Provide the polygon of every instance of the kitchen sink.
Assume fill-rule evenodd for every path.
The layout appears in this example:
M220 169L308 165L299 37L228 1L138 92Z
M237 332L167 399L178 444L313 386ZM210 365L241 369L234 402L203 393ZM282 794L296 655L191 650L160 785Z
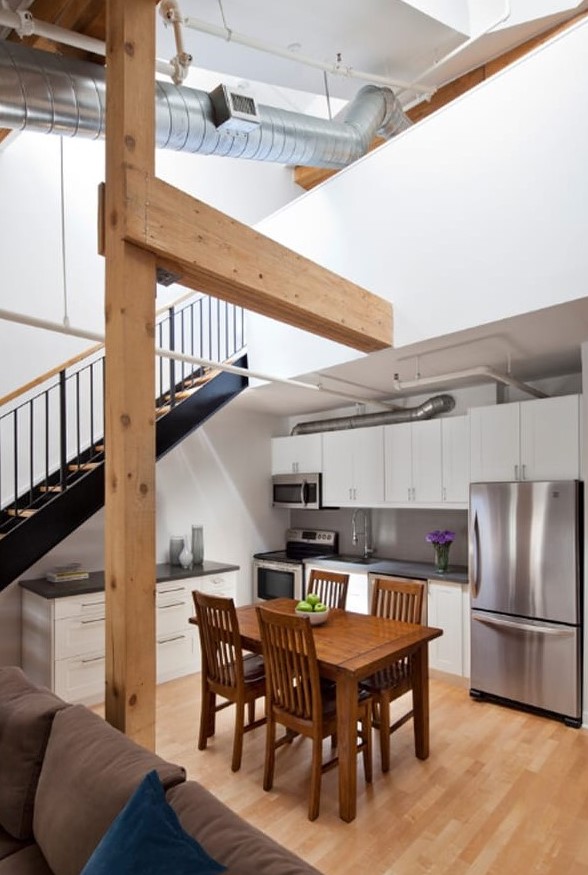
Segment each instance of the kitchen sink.
M379 563L381 560L375 557L364 557L360 555L354 555L345 554L341 555L337 555L332 557L334 561L362 565L370 565Z

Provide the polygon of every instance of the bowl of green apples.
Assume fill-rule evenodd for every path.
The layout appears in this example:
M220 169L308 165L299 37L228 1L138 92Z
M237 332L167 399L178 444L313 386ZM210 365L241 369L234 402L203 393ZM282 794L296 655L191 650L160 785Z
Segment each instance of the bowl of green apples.
M309 622L313 625L320 625L326 622L329 612L328 606L321 602L319 596L313 593L308 593L304 600L300 601L296 606L295 611L296 615L308 617Z

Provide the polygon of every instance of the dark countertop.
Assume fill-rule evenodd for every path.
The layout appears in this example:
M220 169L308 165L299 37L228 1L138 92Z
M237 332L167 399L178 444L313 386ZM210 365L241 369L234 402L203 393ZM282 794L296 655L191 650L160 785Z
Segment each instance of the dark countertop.
M52 599L76 595L82 595L97 592L104 590L104 574L101 570L97 572L91 572L88 579L56 583L50 582L43 578L18 581L20 586L36 594L48 599ZM167 563L156 565L156 582L165 582L205 576L238 570L240 566L236 565L205 560L202 564L185 569L180 566L171 566Z
M434 563L402 561L373 556L369 563L363 562L358 556L358 562L340 561L335 558L330 559L326 558L318 559L305 559L305 566L312 565L316 567L331 568L352 573L376 573L394 575L402 577L425 580L449 581L468 585L468 571L467 566L449 564L447 572L443 573L436 572Z

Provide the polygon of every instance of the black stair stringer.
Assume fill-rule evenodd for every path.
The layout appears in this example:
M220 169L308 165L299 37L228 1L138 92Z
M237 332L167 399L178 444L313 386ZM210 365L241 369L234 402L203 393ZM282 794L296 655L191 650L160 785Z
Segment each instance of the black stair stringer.
M0 543L0 590L3 589L96 512L104 505L104 463L100 463L97 467L70 485L64 493L58 494L49 502L38 509L34 516L28 518L4 536Z
M65 492L57 494L32 516L24 519L0 540L0 592L101 508L104 504L104 462L69 485ZM192 396L184 400L156 423L156 459L160 458L245 388L249 382L245 376L221 372L204 385ZM247 367L247 357L243 356L234 364L242 367Z
M160 459L234 397L247 387L249 381L245 376L222 371L198 389L193 395L185 399L157 422L156 437L156 458ZM247 355L231 363L236 367L247 368Z

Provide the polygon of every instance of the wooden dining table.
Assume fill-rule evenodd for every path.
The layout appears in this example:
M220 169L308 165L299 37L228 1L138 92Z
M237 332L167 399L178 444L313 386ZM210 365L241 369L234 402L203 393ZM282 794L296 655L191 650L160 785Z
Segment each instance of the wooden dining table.
M325 624L312 627L321 676L334 681L336 685L337 727L339 770L339 816L348 823L356 817L357 776L356 771L356 738L358 683L373 673L408 655L413 656L413 683L415 756L423 761L429 754L428 642L442 635L441 629L376 617L338 609L331 609ZM243 648L261 654L261 640L255 604L236 608ZM287 613L294 613L296 600L282 598L262 602L262 608Z

